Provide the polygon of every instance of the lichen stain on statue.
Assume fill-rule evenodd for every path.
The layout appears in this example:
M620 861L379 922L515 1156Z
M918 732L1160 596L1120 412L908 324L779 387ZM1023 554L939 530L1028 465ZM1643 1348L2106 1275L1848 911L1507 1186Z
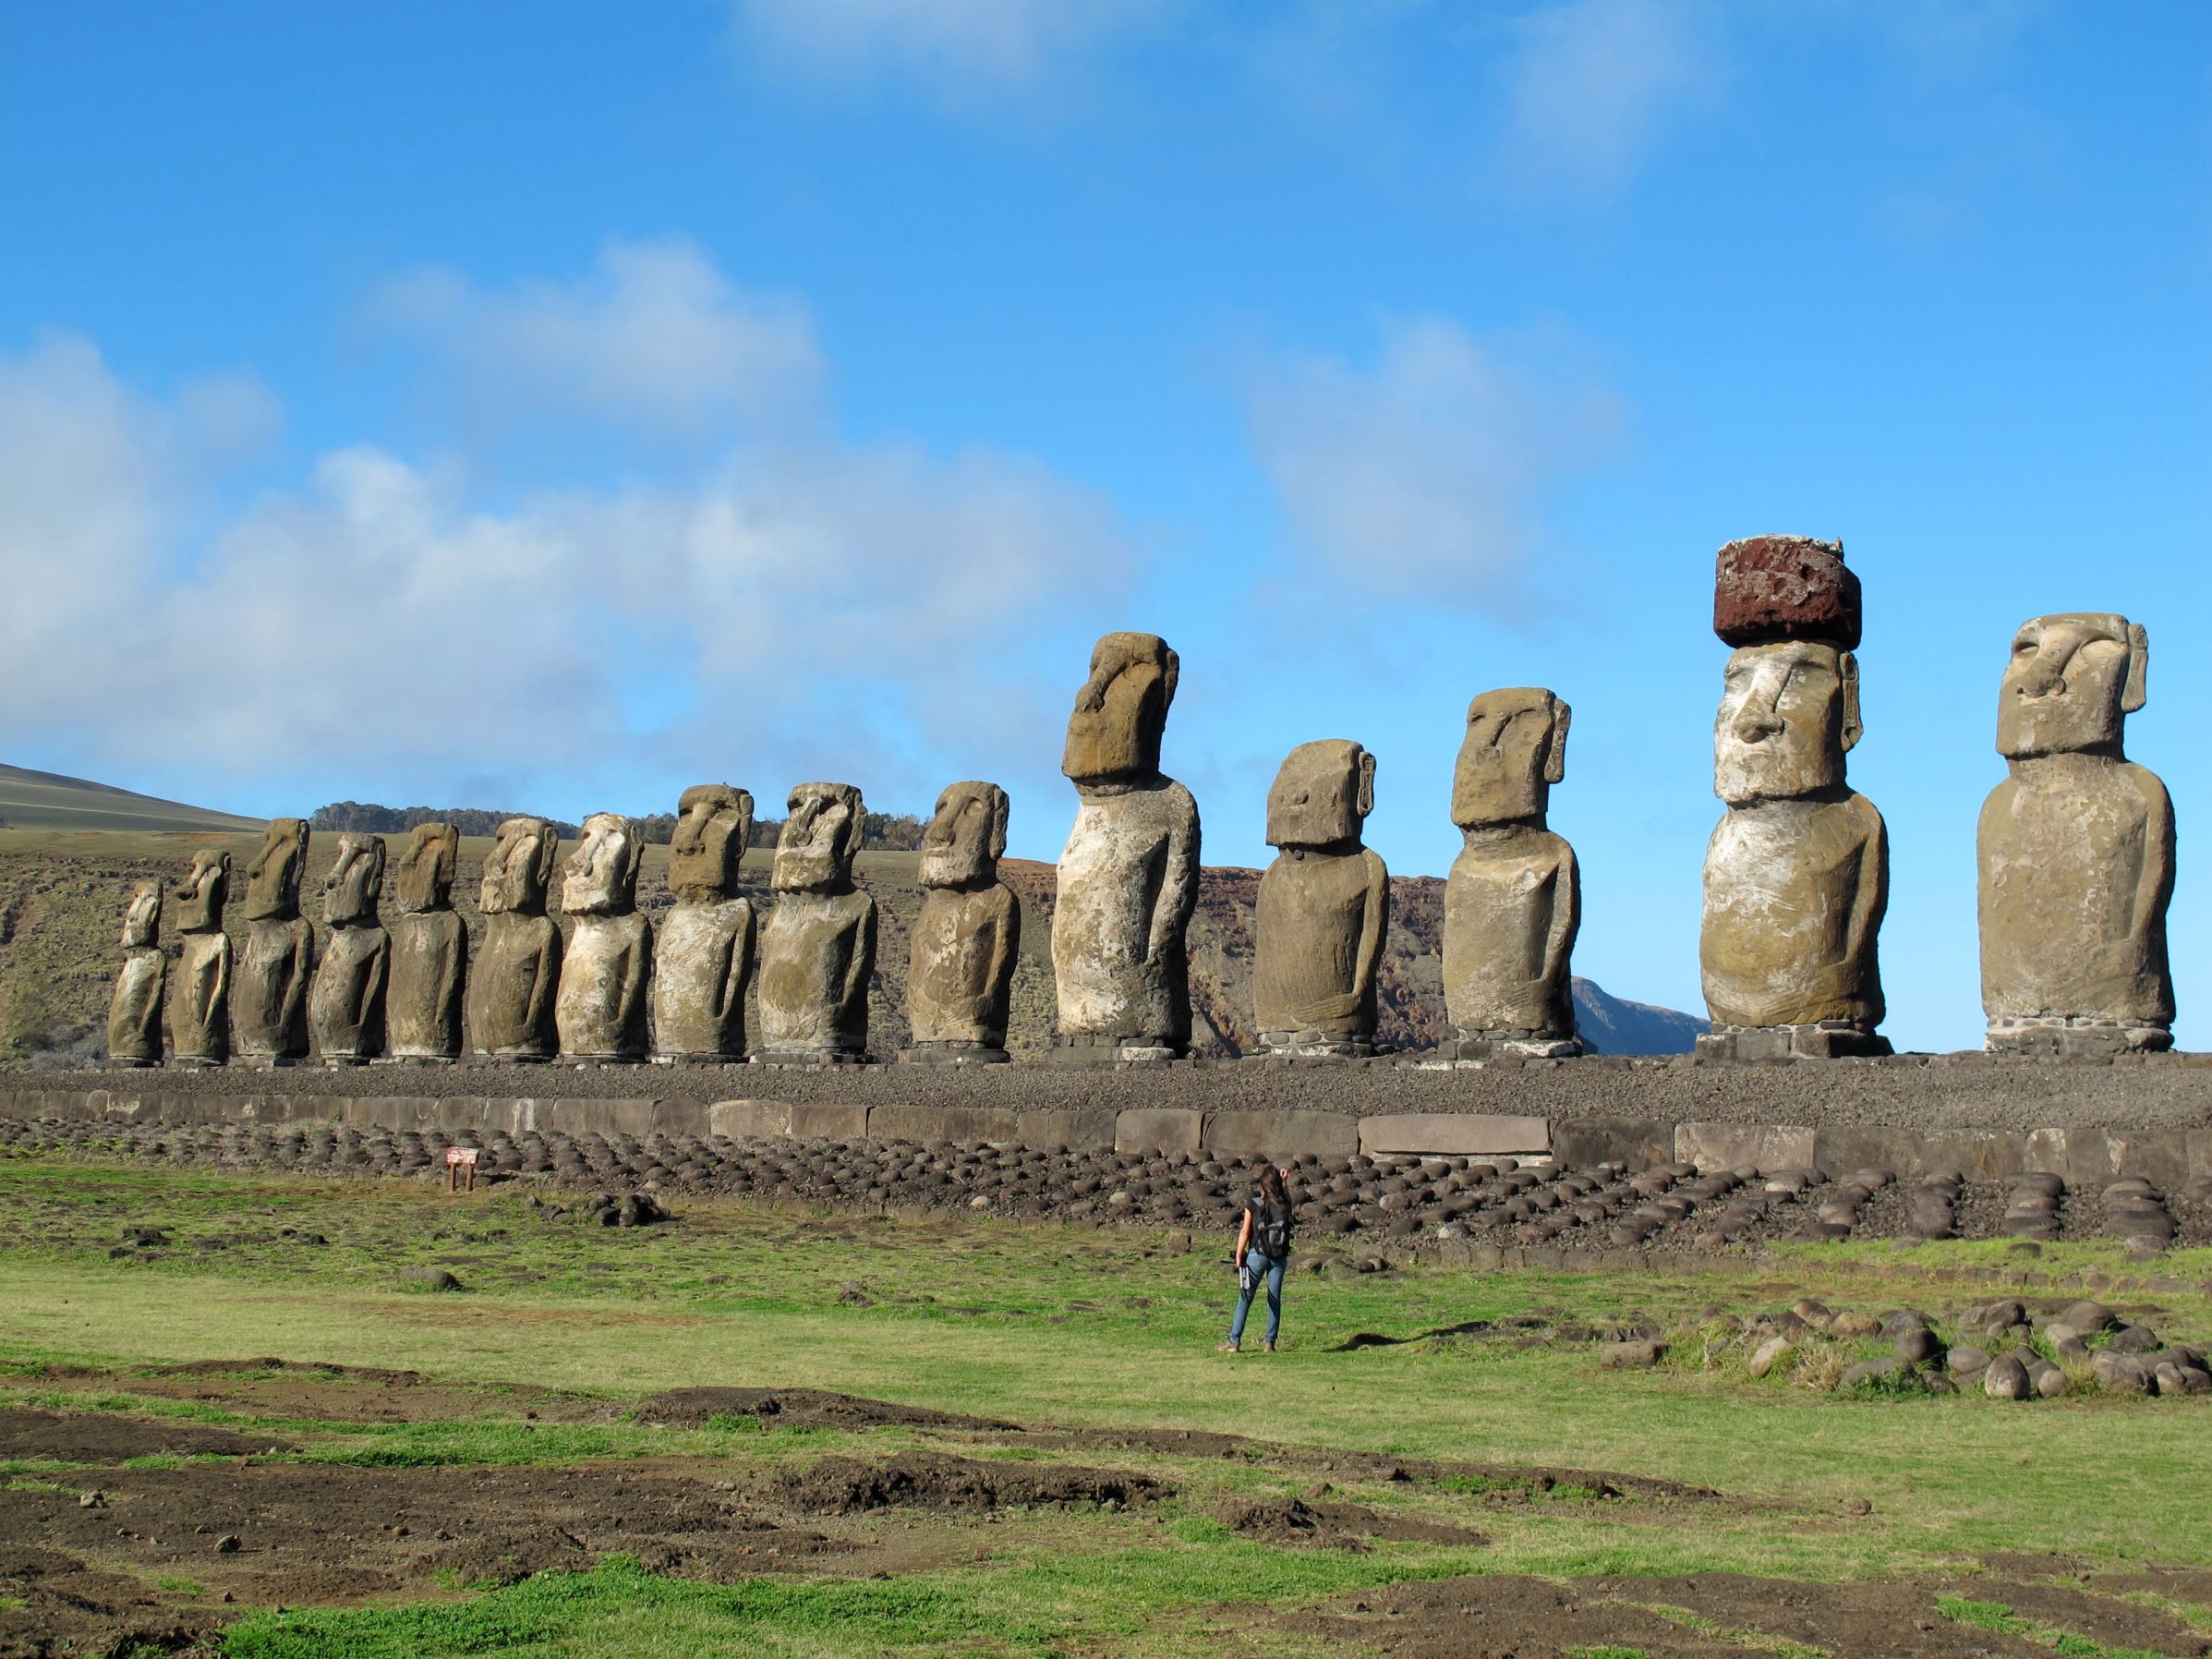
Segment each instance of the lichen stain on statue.
M160 882L147 879L135 885L126 909L120 939L125 953L114 989L107 1024L108 1063L121 1067L159 1066L163 1055L163 1008L167 963L159 938L162 895Z
M660 1061L743 1060L745 1050L745 998L751 976L755 931L755 907L739 891L739 872L752 832L755 802L749 793L725 784L701 784L683 791L670 846L668 883L677 901L657 928L652 992L654 1058Z
M317 1051L328 1064L338 1066L364 1064L382 1052L390 939L379 918L379 905L387 849L381 836L365 834L342 834L336 860L324 883L325 920L332 933L315 971L309 1002L309 1022Z
M763 1050L754 1058L764 1064L832 1064L859 1062L867 1059L868 996L876 947L877 909L872 897L853 885L853 863L859 849L864 810L860 791L850 785L816 781L792 790L772 868L771 885L779 897L762 929L759 996Z
M1578 866L1569 842L1548 829L1549 789L1563 780L1571 708L1548 689L1511 688L1484 692L1471 701L1455 769L1452 816L1465 843L1447 878L1443 940L1444 994L1459 1059L1569 1058L1580 1054L1572 1003L1571 956L1580 920Z
M1356 742L1324 739L1296 746L1284 760L1267 797L1266 841L1280 851L1260 881L1255 912L1254 999L1260 1057L1360 1058L1375 1053L1377 972L1389 920L1388 876L1383 859L1361 844L1362 824L1372 809L1375 757Z
M237 1060L262 1065L290 1065L308 1053L307 1002L313 969L313 927L299 911L299 891L311 832L306 819L279 817L269 824L262 845L247 869L246 941L237 960L233 995L233 1025Z
M223 925L233 859L227 851L204 847L196 853L186 879L175 890L175 913L180 952L167 989L166 1008L174 1060L185 1067L220 1066L227 1060L230 1048L228 998L233 962L233 947Z
M1714 1030L1698 1040L1700 1056L1723 1059L1799 1059L1887 1054L1890 1046L1874 1033L1884 1013L1876 945L1887 898L1887 833L1879 811L1846 783L1845 756L1861 736L1855 648L1860 636L1859 583L1843 564L1842 544L1771 535L1728 543L1716 559L1715 630L1732 647L1713 735L1715 793L1727 805L1705 859L1700 955L1704 991Z
M467 979L467 1026L473 1052L497 1060L533 1062L550 1060L559 1045L553 1010L561 978L562 945L559 929L544 912L560 842L555 827L538 817L517 817L501 823L484 869L480 896L483 927Z
M917 873L926 894L911 935L908 1004L912 1045L905 1057L913 1062L1004 1063L1010 986L1019 951L1021 916L1016 895L998 878L997 866L1006 845L1009 806L1008 793L993 783L971 781L952 784L940 794L924 838Z
M2168 1048L2174 1009L2168 966L2166 913L2173 881L2175 829L2170 799L2157 775L2123 757L2123 718L2145 706L2148 642L2145 629L2114 613L2077 613L2035 617L2019 628L2000 688L1997 745L2011 775L1988 796L1977 827L1978 895L1983 997L1989 1050L2035 1055L2109 1054Z
M390 944L385 1005L388 1059L404 1063L451 1063L462 1053L468 947L465 926L450 901L457 873L459 836L453 825L426 822L413 828L399 858L393 898L398 913L386 925Z
M654 936L649 921L635 908L644 845L636 823L624 816L601 813L586 818L579 844L564 865L562 908L572 919L556 999L556 1023L562 1060L632 1062L644 1060L648 1047L648 997Z
M1058 866L1053 936L1058 1027L1053 1058L1081 1062L1168 1060L1186 1052L1191 1029L1186 934L1196 902L1201 835L1197 806L1186 788L1159 772L1160 745L1179 672L1178 656L1155 635L1114 632L1099 639L1069 724L1063 769L1080 794L1079 811Z

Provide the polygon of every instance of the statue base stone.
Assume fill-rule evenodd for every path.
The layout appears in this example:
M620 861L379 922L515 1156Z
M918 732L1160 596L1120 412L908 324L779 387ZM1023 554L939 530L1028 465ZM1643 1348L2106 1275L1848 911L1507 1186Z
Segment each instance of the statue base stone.
M396 1054L375 1058L370 1063L376 1066L451 1066L457 1063L458 1056L449 1055L411 1054Z
M2084 1017L2053 1017L2048 1020L1994 1019L1989 1022L1985 1048L1990 1054L2021 1059L2106 1059L2135 1054L2168 1051L2173 1045L2170 1027L2150 1023L2133 1023Z
M603 1067L630 1067L646 1063L647 1056L634 1054L564 1053L560 1056L557 1063L564 1067L582 1070L597 1069Z
M371 1057L360 1055L326 1055L320 1057L327 1069L340 1070L362 1067L371 1063Z
M874 1064L873 1058L864 1050L828 1047L770 1049L754 1054L748 1063L769 1067L824 1068Z
M1889 1040L1848 1022L1833 1021L1805 1024L1758 1027L1720 1026L1696 1038L1695 1059L1701 1062L1750 1062L1889 1057L1893 1051Z
M1461 1061L1514 1059L1570 1059L1581 1057L1585 1050L1578 1039L1527 1031L1512 1031L1466 1035L1444 1046L1451 1057Z
M175 1067L187 1070L209 1070L221 1069L226 1062L221 1060L204 1056L177 1056L170 1062Z
M963 1041L942 1040L916 1042L898 1056L899 1063L926 1065L986 1065L1010 1063L1011 1057L1004 1047Z
M273 1070L293 1068L307 1063L305 1057L261 1054L237 1054L233 1056L230 1064L236 1068L248 1070Z
M1142 1037L1128 1038L1106 1034L1081 1034L1056 1036L1047 1054L1049 1064L1083 1067L1134 1066L1165 1066L1183 1058L1182 1049Z
M656 1053L649 1057L652 1065L693 1069L706 1069L744 1065L748 1058L743 1054L694 1053Z
M159 1067L162 1063L161 1060L145 1057L126 1057L110 1055L105 1062L108 1066L117 1069L142 1069Z
M1242 1057L1246 1060L1284 1060L1297 1059L1335 1060L1363 1060L1374 1058L1384 1050L1370 1040L1316 1030L1259 1033L1259 1047Z

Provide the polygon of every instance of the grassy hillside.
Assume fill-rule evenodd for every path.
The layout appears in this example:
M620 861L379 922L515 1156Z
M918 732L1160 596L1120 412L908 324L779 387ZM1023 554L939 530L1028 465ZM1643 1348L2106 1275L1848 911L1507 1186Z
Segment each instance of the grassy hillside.
M254 820L148 796L80 779L0 764L0 825L9 829L131 831L208 830L224 832L254 828Z

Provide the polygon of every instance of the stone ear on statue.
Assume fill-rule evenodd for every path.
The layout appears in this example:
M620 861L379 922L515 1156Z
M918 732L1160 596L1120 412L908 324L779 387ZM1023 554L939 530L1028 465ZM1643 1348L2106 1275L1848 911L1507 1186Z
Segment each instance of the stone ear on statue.
M1854 748L1862 736L1864 730L1860 706L1859 677L1855 653L1846 650L1838 652L1838 668L1841 688L1840 747L1846 752Z
M1571 720L1571 707L1555 696L1553 701L1553 720L1549 750L1543 772L1544 781L1548 785L1563 782L1565 775L1565 753Z
M1374 780L1376 769L1376 757L1372 752L1361 750L1358 764L1358 779L1355 811L1357 817L1363 819L1372 813L1374 803Z
M988 843L989 854L993 861L1002 857L1006 850L1010 809L1010 798L1003 789L993 786L991 799L992 821Z
M2121 705L2122 713L2132 713L2139 710L2146 704L2147 636L2146 627L2138 623L2128 625L2129 658L2126 681Z

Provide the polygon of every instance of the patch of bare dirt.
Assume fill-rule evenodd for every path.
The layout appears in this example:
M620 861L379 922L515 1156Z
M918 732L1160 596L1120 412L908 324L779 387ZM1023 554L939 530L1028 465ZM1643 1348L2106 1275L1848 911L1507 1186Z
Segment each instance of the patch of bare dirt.
M0 1459L42 1459L103 1465L150 1455L243 1455L296 1448L272 1440L266 1435L244 1435L232 1431L187 1422L131 1417L111 1412L66 1413L22 1408L0 1408Z
M1356 1504L1292 1497L1238 1506L1220 1517L1234 1531L1258 1541L1279 1545L1317 1545L1361 1553L1375 1540L1419 1543L1463 1547L1484 1547L1490 1541L1482 1534L1458 1526L1395 1514Z
M1094 1506L1118 1509L1136 1508L1172 1495L1172 1489L1148 1476L1130 1471L1045 1463L995 1463L925 1453L904 1453L876 1463L839 1456L822 1458L804 1470L782 1470L765 1483L762 1495L780 1507L810 1515L854 1514L898 1508L977 1513L1009 1508Z
M9 1659L32 1659L146 1649L161 1652L183 1651L199 1640L221 1617L165 1605L146 1583L129 1573L99 1568L57 1550L29 1545L0 1545L0 1654Z
M748 1416L777 1426L860 1429L889 1425L914 1426L983 1432L1008 1431L1016 1424L809 1388L762 1388L722 1387L700 1387L669 1390L640 1400L634 1413L638 1422L671 1427L697 1427L717 1417Z

